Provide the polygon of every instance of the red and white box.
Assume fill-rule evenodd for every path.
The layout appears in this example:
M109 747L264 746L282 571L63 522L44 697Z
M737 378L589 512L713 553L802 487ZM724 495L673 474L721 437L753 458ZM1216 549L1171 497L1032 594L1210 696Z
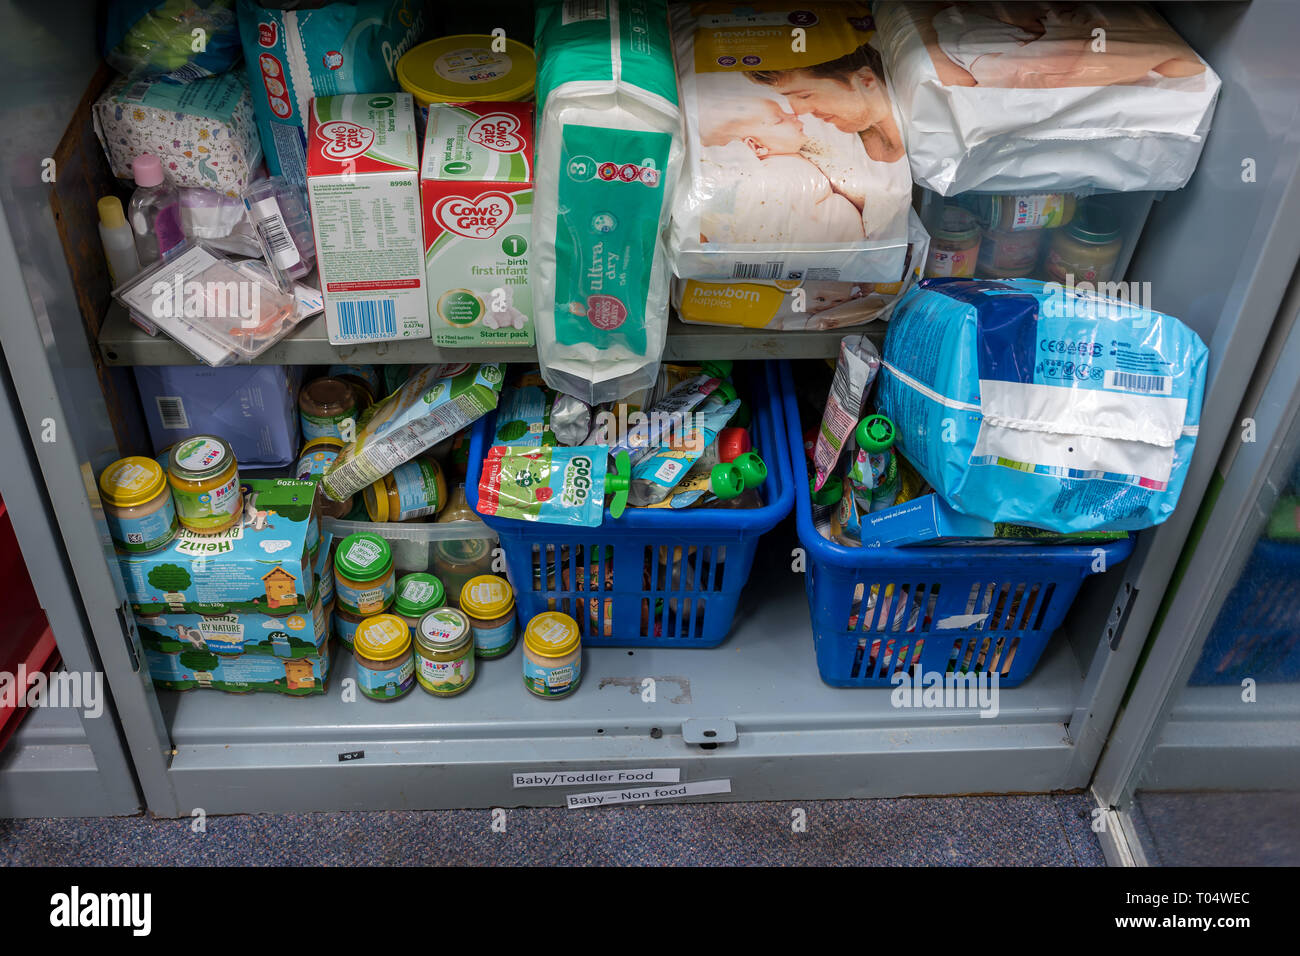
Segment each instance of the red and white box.
M405 93L334 95L311 100L307 146L307 183L329 339L333 345L430 337L420 210L418 149L412 97Z

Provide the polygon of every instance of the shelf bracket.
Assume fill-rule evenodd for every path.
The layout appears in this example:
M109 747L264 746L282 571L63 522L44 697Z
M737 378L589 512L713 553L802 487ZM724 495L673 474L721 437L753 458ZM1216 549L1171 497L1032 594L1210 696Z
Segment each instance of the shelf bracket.
M682 736L685 743L698 745L705 749L713 749L720 744L735 743L739 736L734 722L726 718L689 718L682 723Z

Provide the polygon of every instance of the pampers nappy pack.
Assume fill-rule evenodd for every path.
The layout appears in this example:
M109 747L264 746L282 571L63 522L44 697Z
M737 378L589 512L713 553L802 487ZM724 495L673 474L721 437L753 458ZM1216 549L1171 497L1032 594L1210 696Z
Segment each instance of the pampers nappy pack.
M531 346L533 342L532 301L529 280L532 208L533 109L529 103L468 103L429 105L420 181L428 303L434 341L439 346Z
M1059 532L1139 530L1162 522L1174 511L1194 448L1205 385L1208 350L1197 335L1173 317L1115 299L1035 280L990 281L939 277L924 280L898 303L889 327L876 398L880 410L896 424L898 447L936 492L958 511L988 521L1024 524Z
M908 214L912 186L900 119L873 39L876 30L865 2L793 3L788 0L757 0L748 4L701 2L672 6L672 29L686 131L682 184L674 199L669 243L674 274L681 279L895 283L903 273L908 241Z
M971 190L1011 193L1099 189L1119 191L1172 190L1184 186L1194 170L1205 140L1220 87L1219 77L1153 9L1140 3L1069 4L1036 2L879 2L873 5L881 50L900 102L913 178L917 183L944 196Z
M251 85L259 132L269 171L299 183L306 182L306 135L310 100L314 97L397 91L396 64L401 55L422 39L426 24L420 0L357 0L351 3L327 3L312 9L289 10L267 9L255 0L239 0L237 9L241 44Z
M681 160L681 121L664 0L590 0L580 3L545 0L536 6L537 104L537 176L534 197L533 259L536 333L540 364L547 384L592 404L616 400L655 383L666 334L670 277L663 235L669 201Z

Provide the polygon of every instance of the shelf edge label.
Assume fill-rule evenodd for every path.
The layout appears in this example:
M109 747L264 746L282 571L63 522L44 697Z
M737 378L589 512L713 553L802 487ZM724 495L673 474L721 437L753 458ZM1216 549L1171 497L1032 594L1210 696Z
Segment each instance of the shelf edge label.
M639 769L514 772L511 785L515 788L568 786L584 784L610 784L624 786L658 783L676 783L680 781L680 768L643 768Z
M625 789L567 795L567 808L573 809L622 803L640 803L650 801L671 800L684 797L708 794L731 793L731 779L722 779L663 786L631 787Z

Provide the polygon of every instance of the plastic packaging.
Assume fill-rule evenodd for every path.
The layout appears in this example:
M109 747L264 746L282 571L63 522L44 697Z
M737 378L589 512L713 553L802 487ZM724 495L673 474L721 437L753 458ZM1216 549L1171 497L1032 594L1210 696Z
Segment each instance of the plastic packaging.
M662 445L647 455L640 457L633 468L629 502L632 506L643 507L665 499L710 446L740 405L738 398L721 404L711 397L690 420L692 426L670 444ZM725 476L716 492L726 495L731 489L725 483ZM724 470L723 475L732 476L732 472Z
M243 257L260 257L263 252L242 200L207 188L184 187L179 189L181 229L188 239L203 241L212 249Z
M565 445L576 445L581 443L590 430L591 408L579 398L563 393L556 393L551 407L550 424L552 432L559 443Z
M488 450L479 484L477 512L482 515L587 527L599 527L603 519L605 493L611 493L615 496L610 508L612 517L619 518L627 502L630 470L626 451L619 454L617 473L607 472L609 449L603 446L521 448L495 446Z
M898 448L945 501L960 512L990 521L1032 525L1057 532L1136 530L1163 522L1175 507L1194 447L1206 377L1208 351L1196 334L1171 316L1120 301L1027 279L992 281L926 279L901 302L888 331L877 405L896 424Z
M218 366L255 358L294 329L302 317L297 299L276 289L260 260L237 264L199 244L182 240L169 257L145 269L128 283L114 290L114 297L145 321L151 322L209 365Z
M865 512L878 511L892 506L900 488L900 471L898 461L892 450L895 439L895 430L892 422L884 415L871 415L861 421L855 431L856 450L852 457L847 477L853 496Z
M126 220L120 200L115 196L104 196L97 202L99 220L98 227L109 273L111 286L116 287L134 276L140 268L133 232Z
M533 252L535 319L538 354L547 383L592 404L615 401L636 390L653 386L666 337L670 277L664 238L668 209L681 161L681 118L677 101L677 84L663 0L616 0L583 6L576 18L565 0L544 0L535 9L538 110Z
M511 382L502 391L493 444L527 447L558 444L558 440L551 430L551 415L555 393L545 385L539 370L533 367L510 372Z
M841 453L861 418L870 388L880 367L880 356L874 344L864 335L851 335L841 340L837 363L813 453L814 479L814 491L820 491L835 468Z
M137 187L131 197L129 205L129 222L133 232L138 257L143 268L154 263L184 241L184 236L181 226L179 193L163 172L159 158L152 154L142 154L133 161L132 168Z
M307 200L303 188L279 175L255 182L243 193L243 201L263 255L283 292L292 289L292 280L301 278L311 272L315 261L315 247Z
M653 405L648 414L643 414L640 421L633 422L630 415L621 430L623 437L619 440L607 434L612 423L606 420L597 425L587 443L609 443L611 456L625 450L634 464L679 433L688 415L718 389L722 382L718 377L704 373L684 381Z
M761 0L747 5L674 4L672 26L686 128L682 184L674 199L669 244L674 274L683 280L798 280L813 276L824 282L896 282L904 272L911 182L901 125L873 37L875 30L868 4ZM791 32L799 27L804 43Z
M240 48L232 0L112 0L107 6L102 47L105 59L114 69L133 78L164 76L175 82L182 83L225 72L239 60ZM197 50L196 35L202 35L204 42Z
M1219 78L1151 7L1144 4L960 3L876 2L873 7L880 45L902 114L913 178L919 184L946 196L970 190L1010 193L1099 189L1122 191L1177 190L1188 182L1203 148L1220 85Z

